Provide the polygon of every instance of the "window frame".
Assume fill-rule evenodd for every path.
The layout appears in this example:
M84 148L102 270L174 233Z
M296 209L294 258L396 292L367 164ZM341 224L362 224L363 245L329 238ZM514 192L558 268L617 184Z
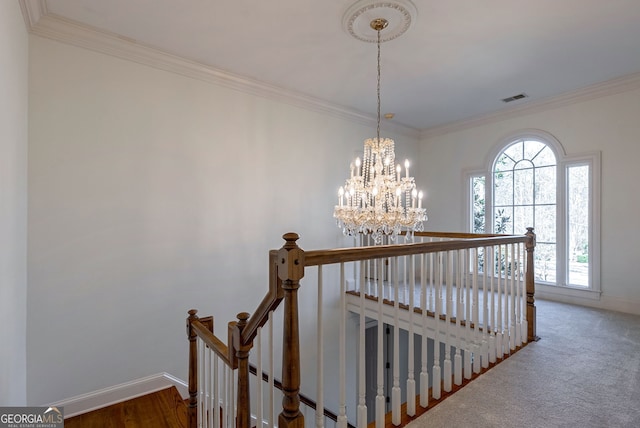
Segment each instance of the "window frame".
M594 299L599 299L601 294L600 281L600 241L601 155L599 151L582 153L577 155L567 155L559 141L552 135L544 131L531 129L515 132L501 139L489 152L483 169L472 169L464 171L465 190L464 194L465 202L465 229L473 233L473 179L481 177L485 180L485 227L491 228L485 233L493 233L494 223L491 218L494 211L494 167L498 156L512 144L522 140L536 140L545 144L552 150L556 157L556 282L546 282L536 279L537 291L547 294ZM568 242L569 229L568 224L568 168L583 165L589 166L589 230L588 234L589 246L589 279L587 287L568 284L569 273L567 268L569 255Z

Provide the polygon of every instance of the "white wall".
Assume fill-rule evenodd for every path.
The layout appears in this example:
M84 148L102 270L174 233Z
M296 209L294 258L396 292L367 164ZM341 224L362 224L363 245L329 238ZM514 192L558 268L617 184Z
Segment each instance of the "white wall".
M0 398L0 406L18 406L26 404L26 296L27 292L26 265L27 166L28 78L28 38L18 1L1 1L0 6L0 228L0 312Z
M354 152L362 150L362 139L372 136L372 128L167 72L33 36L30 40L29 238L28 243L29 304L28 343L28 397L31 404L52 402L163 371L187 379L186 311L193 307L216 318L216 331L226 338L226 324L240 311L253 311L267 290L268 249L281 247L284 232L298 232L302 249L327 248L345 244L331 214ZM398 143L398 157L415 155L417 140L391 135ZM302 296L303 311L310 312L310 297ZM303 340L312 340L313 335L303 331ZM335 297L328 293L329 305L335 305Z
M425 138L421 143L419 161L422 167L420 178L429 188L427 207L430 215L429 228L433 230L458 230L465 227L463 170L486 168L489 152L508 135L523 129L533 128L548 132L559 140L568 156L597 150L602 153L601 217L601 283L602 295L599 301L572 299L573 302L640 314L640 287L635 270L638 257L634 238L637 228L636 213L640 211L640 193L636 188L640 178L638 163L640 159L640 91L637 87L628 91L507 119L435 137Z

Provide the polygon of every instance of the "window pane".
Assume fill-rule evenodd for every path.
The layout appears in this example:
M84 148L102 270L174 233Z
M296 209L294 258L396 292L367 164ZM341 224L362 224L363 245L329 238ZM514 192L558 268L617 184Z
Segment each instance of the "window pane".
M528 140L524 142L524 158L532 160L544 149L548 147L544 143L537 141Z
M503 154L499 156L495 164L495 171L508 171L512 170L514 165L514 161L509 157L503 153Z
M545 205L543 206L536 206L535 213L535 230L537 241L549 243L556 243L556 205Z
M526 227L534 227L534 219L533 215L534 211L534 207L530 205L528 206L518 206L514 207L514 217L513 222L514 230L510 233L517 234L522 234L526 233Z
M485 233L485 176L480 177L472 177L472 233Z
M498 172L494 174L494 204L498 206L513 205L513 172Z
M513 171L514 178L513 182L514 192L514 205L529 205L533 204L534 186L534 170L530 168L528 169L522 169ZM519 164L527 164L531 166L529 162L524 161Z
M516 162L523 159L523 141L513 144L506 149L503 153L510 157L512 159Z
M518 162L514 165L514 170L529 169L533 168L533 164L527 159L525 159Z
M539 153L534 157L536 158L531 159L537 167L546 166L551 166L556 164L556 159L554 154L552 150L547 146Z
M567 191L568 195L567 199L568 213L568 246L569 284L574 285L585 286L589 286L589 236L588 232L589 220L589 165L581 165L567 167Z
M505 234L513 234L513 213L511 208L496 208L494 211L494 233Z
M548 166L535 169L535 204L556 204L556 166Z
M556 282L556 244L551 244L537 243L534 252L534 271L536 279L548 282Z

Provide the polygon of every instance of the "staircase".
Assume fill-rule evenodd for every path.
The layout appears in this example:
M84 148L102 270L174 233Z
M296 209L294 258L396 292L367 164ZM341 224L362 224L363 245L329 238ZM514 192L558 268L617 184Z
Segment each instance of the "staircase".
M65 428L187 428L187 408L186 404L175 387L171 387L166 389L132 399L103 408L69 418L65 420Z

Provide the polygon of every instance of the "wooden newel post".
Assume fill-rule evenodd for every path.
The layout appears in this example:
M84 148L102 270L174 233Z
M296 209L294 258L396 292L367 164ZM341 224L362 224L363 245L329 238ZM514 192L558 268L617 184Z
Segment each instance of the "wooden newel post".
M242 331L245 327L250 314L246 312L242 312L237 315L238 321L229 323L230 330L232 331L232 344L235 358L237 359L238 368L236 428L251 428L251 417L249 383L249 356L252 343L247 344L243 344L241 339Z
M188 403L188 427L193 428L197 427L198 382L197 345L197 336L192 327L193 322L199 319L197 315L197 310L193 309L188 311L189 316L187 319L187 333L189 341L189 358L188 381L189 402Z
M300 354L297 292L300 280L304 275L304 251L297 246L296 242L300 237L294 233L287 233L283 237L287 243L278 251L278 276L282 282L282 287L284 294L283 347L282 374L283 398L282 403L283 409L278 418L278 428L304 428L304 418L300 410L300 399L299 395L300 383Z
M534 256L534 252L536 244L536 236L533 227L527 227L527 232L525 235L530 238L526 243L527 259L525 283L526 287L527 301L527 312L528 330L527 334L529 342L539 340L536 331L536 319L535 294Z

